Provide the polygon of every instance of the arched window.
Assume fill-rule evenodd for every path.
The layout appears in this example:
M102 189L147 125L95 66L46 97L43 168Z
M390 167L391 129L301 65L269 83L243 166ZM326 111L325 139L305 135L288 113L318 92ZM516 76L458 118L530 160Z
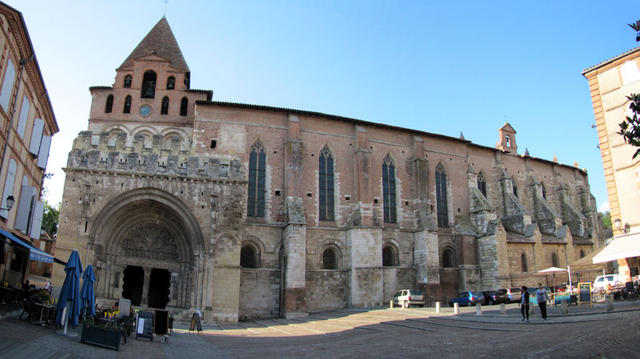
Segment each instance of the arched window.
M511 147L511 143L510 136L506 135L508 136L505 136L506 140L506 147Z
M447 268L454 268L457 266L456 253L454 249L452 248L447 248L443 251L442 260L442 267Z
M112 111L114 96L110 94L107 98L106 100L105 109L105 113L111 113Z
M393 266L397 266L398 264L397 255L397 251L396 251L394 246L390 244L384 246L382 252L383 266L386 267Z
M544 183L542 183L541 186L542 193L542 197L545 199L547 199L547 195L545 185L544 187Z
M325 269L338 269L337 264L337 258L336 251L332 248L326 248L323 253L323 257L322 268Z
M325 145L320 154L319 159L319 220L324 221L334 221L334 163L332 155L327 145Z
M169 99L166 95L164 98L163 96L161 107L161 115L166 115L168 114L169 104Z
M128 95L125 99L123 110L123 113L130 113L131 107L131 99L132 99L130 95Z
M185 97L183 97L181 101L180 110L180 115L183 116L187 116L188 104L188 99Z
M396 188L395 167L391 156L388 154L384 157L382 169L383 175L383 199L384 221L386 223L396 223Z
M516 181L512 181L512 187L513 193L515 197L518 197L518 188L515 182Z
M552 266L557 267L558 267L558 258L556 253L555 252L551 254L551 258Z
M448 214L447 191L447 177L445 171L441 164L437 164L435 176L436 176L436 193L437 215L437 219L438 227L442 227L444 228L448 227Z
M266 152L261 142L257 142L251 147L249 162L248 196L247 207L247 216L252 217L265 217L265 191L266 157Z
M141 98L155 98L156 76L156 72L149 70L144 73L142 86L141 93Z
M175 88L175 77L171 76L167 79L167 82L166 89L171 90Z
M585 255L584 250L581 249L580 252L580 258L583 258Z
M131 88L132 80L132 76L130 75L126 75L124 79L124 88Z
M524 252L523 254L522 252L521 257L521 271L524 272L528 272L528 267L527 258Z
M240 259L240 263L241 267L246 268L258 268L257 261L257 252L255 248L251 245L243 245L241 248Z
M487 197L486 182L486 181L483 174L481 173L479 173L477 177L477 186L480 191L485 197L486 198Z

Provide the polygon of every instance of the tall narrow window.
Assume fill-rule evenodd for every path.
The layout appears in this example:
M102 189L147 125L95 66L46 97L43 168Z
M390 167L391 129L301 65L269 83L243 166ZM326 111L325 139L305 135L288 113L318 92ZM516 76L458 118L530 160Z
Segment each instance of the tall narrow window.
M112 111L113 106L113 102L114 98L113 95L109 95L106 100L105 109L105 113L111 113Z
M155 98L156 77L156 73L150 70L144 73L142 86L141 93L141 98Z
M392 244L388 244L383 247L382 253L383 265L384 267L391 266L397 266L398 264L397 256L397 252Z
M265 217L265 195L266 153L264 147L261 142L256 142L252 147L250 152L249 165L248 193L247 210L247 217Z
M515 197L519 197L518 190L518 188L515 182L512 182L512 187L513 193Z
M544 183L542 183L541 186L542 193L542 197L545 199L547 199L547 195L545 185L544 187Z
M438 227L442 227L444 228L448 227L448 214L447 191L447 177L444 169L441 164L438 164L435 175L436 177L436 191L437 213L437 219Z
M332 155L327 145L325 145L320 154L319 159L319 220L324 221L334 221L334 163Z
M15 68L13 63L11 59L8 59L1 89L0 90L0 104L4 110L8 113L8 108L10 101L14 85L15 79Z
M510 136L506 135L508 136L504 136L506 137L506 147L511 147L511 143Z
M528 267L527 258L524 252L523 254L522 252L521 257L521 271L524 272L528 272Z
M556 252L552 253L551 258L552 262L552 266L557 267L558 267L558 258L556 253L554 253Z
M325 269L337 269L337 258L335 250L331 248L326 248L323 253L323 257L322 268Z
M188 104L188 99L185 97L183 97L181 101L180 110L180 115L183 116L187 116Z
M387 223L396 223L396 188L395 167L391 156L388 154L384 157L382 169L383 191L383 200L384 222Z
M129 94L125 99L123 110L123 113L130 113L131 107L131 97Z
M170 90L175 88L175 77L171 76L167 79L167 82L166 89Z
M443 254L442 267L447 268L455 268L457 265L456 256L456 252L451 248L446 248L443 252Z
M169 104L169 99L166 95L164 98L163 96L161 107L161 115L166 115L168 114Z
M583 258L585 255L584 250L581 249L580 252L580 258Z
M124 88L131 88L132 80L132 76L130 75L126 75L124 79Z
M250 245L244 245L241 247L240 264L242 268L257 268L256 251L254 247Z
M2 194L1 207L6 209L0 209L0 216L4 218L8 218L8 213L6 199L9 195L14 196L14 200L16 198L17 194L14 195L13 190L17 167L16 161L13 158L9 159L9 164L7 174L5 180L4 190Z
M477 177L477 186L480 191L485 197L486 198L487 197L486 182L486 181L483 174L481 173L479 173Z

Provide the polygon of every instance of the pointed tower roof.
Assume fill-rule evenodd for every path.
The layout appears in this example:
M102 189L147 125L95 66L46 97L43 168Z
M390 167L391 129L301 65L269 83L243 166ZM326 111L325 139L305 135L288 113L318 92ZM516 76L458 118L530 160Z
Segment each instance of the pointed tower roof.
M172 67L181 71L189 72L189 69L183 56L176 40L166 18L162 17L137 46L122 64L119 69L132 66L135 59L150 55L155 55L169 60Z

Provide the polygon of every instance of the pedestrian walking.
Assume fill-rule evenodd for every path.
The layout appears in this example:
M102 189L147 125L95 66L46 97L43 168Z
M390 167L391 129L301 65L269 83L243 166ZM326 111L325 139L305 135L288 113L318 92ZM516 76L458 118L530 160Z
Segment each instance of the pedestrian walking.
M530 301L529 294L527 291L528 288L526 286L522 286L521 289L521 298L520 305L521 307L522 321L526 321L529 322L529 305Z
M547 315L546 306L548 298L546 291L542 286L542 283L538 283L538 288L536 291L536 298L538 305L540 309L541 315L544 320L547 320Z

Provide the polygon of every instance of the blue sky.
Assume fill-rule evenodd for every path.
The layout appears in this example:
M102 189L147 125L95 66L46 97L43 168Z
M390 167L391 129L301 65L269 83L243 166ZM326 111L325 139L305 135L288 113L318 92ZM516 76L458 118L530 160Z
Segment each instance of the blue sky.
M523 1L468 2L459 1L184 1L171 0L165 13L192 73L192 88L212 89L216 100L276 106L321 112L453 136L463 133L466 139L485 146L495 146L499 128L507 121L516 129L519 149L527 148L532 156L573 164L576 160L589 174L591 190L601 208L607 197L596 131L590 127L595 122L587 81L581 74L582 70L639 45L627 24L640 18L638 1L597 2ZM113 84L116 69L164 13L165 1L94 1L6 0L8 4L23 13L61 130L54 138L48 171L55 174L46 184L48 202L57 203L61 200L66 157L78 132L86 129L90 103L89 86Z

